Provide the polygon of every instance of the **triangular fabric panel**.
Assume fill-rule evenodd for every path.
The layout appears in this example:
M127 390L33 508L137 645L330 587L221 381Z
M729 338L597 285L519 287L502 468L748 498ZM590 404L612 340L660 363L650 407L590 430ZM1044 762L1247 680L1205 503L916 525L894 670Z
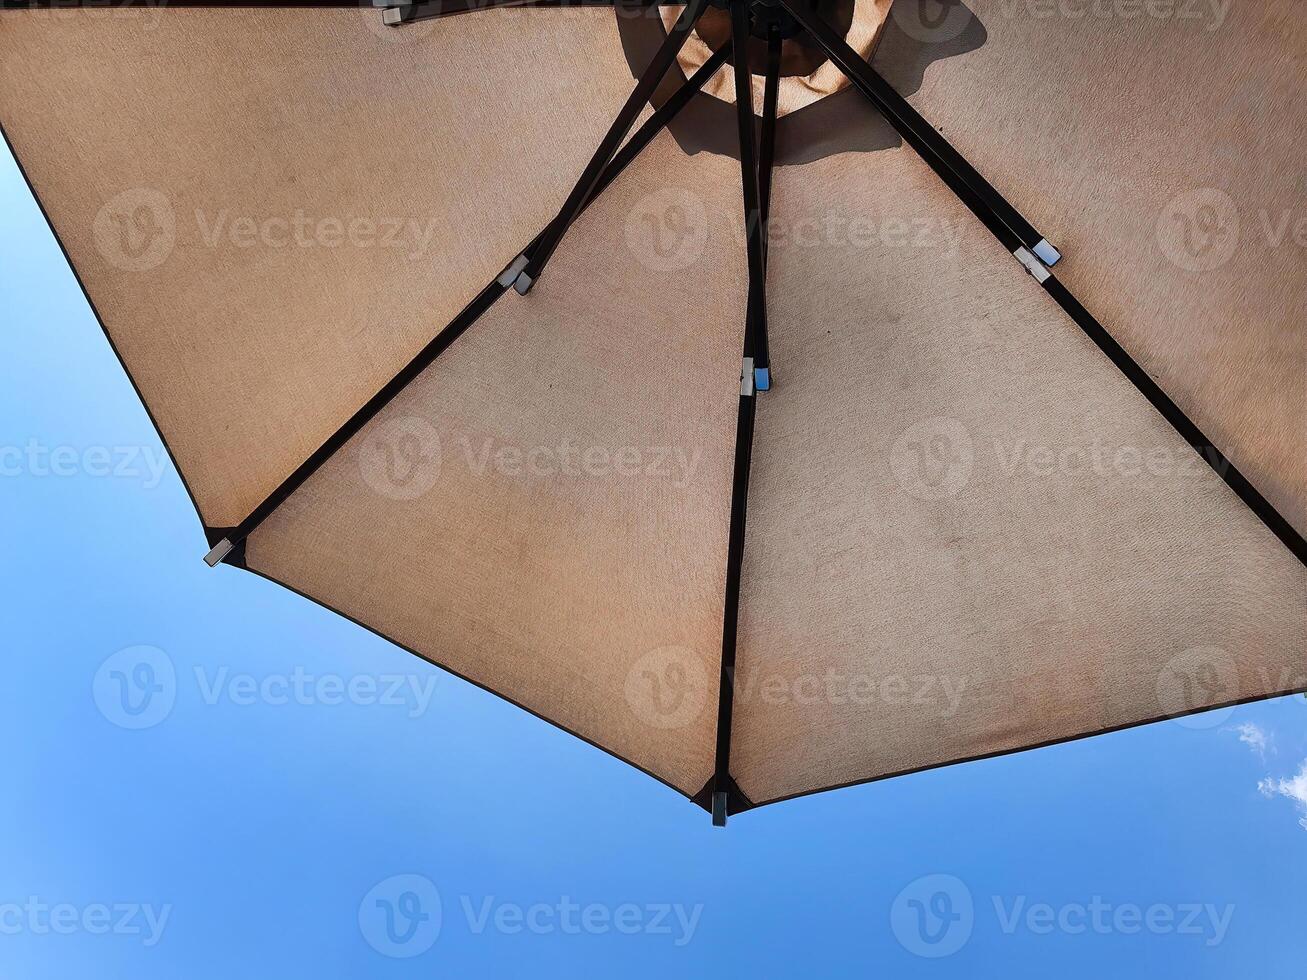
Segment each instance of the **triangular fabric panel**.
M899 148L868 155L846 155L776 172L770 276L772 361L778 384L759 400L744 560L731 774L753 803L1055 741L1307 685L1307 571L912 152Z
M897 26L920 46L882 45L873 64L1066 254L1055 273L1289 522L1307 535L1307 216L1304 212L1303 128L1307 123L1307 6L1297 0L1149 5L1076 5L1078 17L1030 5L902 0L893 7ZM907 84L921 76L916 57L974 35L973 51L930 64L919 92Z
M375 9L177 9L3 11L0 15L0 122L172 452L207 526L238 523L439 331L551 218L633 83L611 10L487 11L390 30Z
M597 200L565 238L544 277L526 298L509 293L249 537L248 567L308 595L639 766L690 796L712 773L720 662L723 582L747 275L737 235L738 163L719 157L688 158L664 134Z

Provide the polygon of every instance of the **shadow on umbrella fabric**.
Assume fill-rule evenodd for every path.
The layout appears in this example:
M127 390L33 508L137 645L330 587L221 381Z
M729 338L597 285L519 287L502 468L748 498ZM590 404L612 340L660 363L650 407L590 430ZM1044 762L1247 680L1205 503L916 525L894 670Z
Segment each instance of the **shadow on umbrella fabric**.
M954 57L982 46L987 36L976 11L959 0L843 0L822 11L865 58L874 55L876 68L905 96L919 91L927 67L939 59ZM838 152L870 152L902 145L897 132L850 85L842 73L800 36L789 45L795 50L793 69L782 63L778 117L776 166L805 163ZM725 73L669 125L669 131L687 154L707 151L733 156L739 155L734 130L734 96ZM673 8L664 8L662 23L631 17L619 19L623 48L634 74L649 62L674 14ZM708 59L710 44L703 40L680 58L681 72L666 80L653 101L655 106L670 95L688 74ZM756 42L749 61L759 69L755 77L755 103L761 100L763 51ZM718 45L726 38L720 29L712 36Z
M1293 0L1126 17L1104 6L1074 18L1038 5L869 0L612 8L589 6L419 5L17 7L0 12L0 118L6 138L188 487L212 549L208 559L277 581L621 758L713 811L715 818L786 798L1307 689L1307 494L1305 302L1298 73L1307 27Z

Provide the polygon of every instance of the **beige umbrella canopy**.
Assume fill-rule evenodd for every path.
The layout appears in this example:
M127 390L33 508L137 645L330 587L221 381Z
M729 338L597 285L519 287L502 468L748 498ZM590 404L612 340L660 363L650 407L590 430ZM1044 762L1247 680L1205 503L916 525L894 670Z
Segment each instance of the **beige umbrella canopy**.
M1307 18L1294 0L1232 5L1064 5L885 0L701 0L659 9L642 2L526 3L15 4L0 12L0 123L107 332L174 457L209 536L209 562L245 568L307 596L628 761L724 818L780 799L1307 688L1307 362L1301 133Z

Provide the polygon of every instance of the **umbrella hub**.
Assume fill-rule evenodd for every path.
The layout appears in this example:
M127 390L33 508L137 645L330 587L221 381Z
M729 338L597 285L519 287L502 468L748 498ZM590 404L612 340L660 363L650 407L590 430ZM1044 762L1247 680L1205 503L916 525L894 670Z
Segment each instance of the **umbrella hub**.
M810 75L829 60L812 38L776 0L750 0L752 19L752 36L748 51L748 63L752 74L763 76L766 71L766 39L773 26L778 29L783 40L780 75L789 77ZM712 6L706 10L696 25L695 32L713 51L726 43L731 35L730 0L712 0ZM855 0L808 0L808 5L842 37L846 36L854 20Z

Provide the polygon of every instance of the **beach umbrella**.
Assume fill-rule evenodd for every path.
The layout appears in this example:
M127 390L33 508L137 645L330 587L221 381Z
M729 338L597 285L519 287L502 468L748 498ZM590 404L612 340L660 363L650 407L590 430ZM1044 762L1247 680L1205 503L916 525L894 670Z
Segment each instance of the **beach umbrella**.
M1307 17L1294 0L1232 5L1224 0L690 0L672 7L640 2L4 3L0 18L0 123L32 189L186 483L208 538L208 564L250 571L322 604L645 771L725 820L728 814L814 792L1175 717L1307 688L1307 361L1302 79Z

